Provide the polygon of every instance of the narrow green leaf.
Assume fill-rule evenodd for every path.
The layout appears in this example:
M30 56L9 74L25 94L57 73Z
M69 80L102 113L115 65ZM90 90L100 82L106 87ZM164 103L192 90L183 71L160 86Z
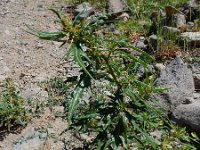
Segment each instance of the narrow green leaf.
M79 86L75 89L75 90L72 95L72 99L69 106L68 117L68 122L71 123L71 119L73 115L74 111L75 110L77 105L79 101L79 99L82 95L83 91L83 88Z
M61 21L62 18L58 11L53 8L50 8L49 10L56 14L56 15Z
M81 49L76 46L78 45L72 44L71 48L72 48L74 54L74 58L75 60L82 69L93 79L94 79L92 76L86 68L86 67L83 61L82 60L81 56L82 50Z
M60 42L64 42L67 40L62 40L62 38L66 36L66 34L60 31L61 32L43 32L36 30L32 28L27 25L26 25L28 29L29 30L24 30L27 32L40 38L41 39L47 40L51 40Z
M123 148L126 150L128 149L128 146L126 141L123 136L120 136L120 138L122 142Z

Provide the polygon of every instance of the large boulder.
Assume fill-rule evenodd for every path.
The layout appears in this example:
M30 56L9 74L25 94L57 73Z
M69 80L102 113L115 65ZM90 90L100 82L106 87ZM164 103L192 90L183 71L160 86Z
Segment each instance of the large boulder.
M160 94L153 95L152 97L160 102L164 105L165 110L169 111L167 112L172 112L177 106L185 102L188 97L193 97L194 87L194 83L193 79L192 72L187 66L188 65L184 65L181 59L182 58L177 57L169 63L165 68L166 69L161 70L161 71L158 78L157 77L156 82L161 88L168 89L166 90L165 90Z
M172 118L176 123L180 125L185 126L199 133L200 133L200 98L199 100L193 103L189 104L184 104L180 105L174 110L172 114Z

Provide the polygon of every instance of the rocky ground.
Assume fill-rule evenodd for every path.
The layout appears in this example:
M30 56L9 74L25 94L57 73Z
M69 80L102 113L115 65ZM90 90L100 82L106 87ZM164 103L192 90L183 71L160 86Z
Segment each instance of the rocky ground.
M54 22L55 19L50 11L46 9L56 6L57 2L53 0L2 0L0 2L0 71L0 81L2 81L8 77L12 78L19 87L23 97L30 99L39 97L44 99L48 97L48 93L37 85L39 82L43 82L60 74L64 74L64 65L61 66L63 56L66 52L66 48L58 48L59 44L54 42L42 41L26 32L26 24L35 28L54 31L56 26ZM38 149L41 145L46 146L46 149L61 149L56 143L52 146L43 144L49 140L47 140L47 131L40 133L34 130L45 127L51 124L51 131L48 131L48 134L52 134L56 131L58 133L67 126L61 119L52 118L52 113L47 109L41 118L32 120L27 127L17 134L15 132L8 135L1 132L0 150L12 150ZM40 136L43 136L41 141ZM19 142L20 138L22 142ZM61 143L60 147L63 146ZM31 139L33 140L26 140Z
M55 25L54 21L55 19L50 11L46 10L51 7L52 7L56 0L44 0L40 1L22 0L18 1L14 0L2 0L0 3L0 14L1 18L0 23L0 54L1 52L0 62L1 70L0 75L0 79L2 80L7 77L11 77L12 78L23 86L28 82L39 82L47 79L51 77L56 75L57 73L62 72L62 68L59 70L59 65L65 53L65 49L58 49L58 44L56 43L44 41L39 41L38 39L23 30L27 29L25 25L34 26L34 28L55 31Z

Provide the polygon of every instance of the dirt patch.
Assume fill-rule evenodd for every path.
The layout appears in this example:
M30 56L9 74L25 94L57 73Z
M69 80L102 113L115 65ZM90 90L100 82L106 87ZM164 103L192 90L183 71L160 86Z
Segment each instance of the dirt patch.
M65 53L66 49L62 49L58 48L59 43L52 42L42 41L24 31L26 29L26 24L37 29L52 31L56 31L55 19L52 13L47 9L58 4L53 0L2 0L0 3L0 51L1 57L5 63L7 68L7 71L5 75L11 77L21 85L25 84L28 82L35 82L44 80L56 75L57 73L63 71L59 67L61 60Z
M53 7L60 5L60 3L53 0L1 0L0 3L0 72L0 81L8 77L12 78L19 86L22 93L26 89L27 85L32 84L36 84L62 74L63 75L65 70L62 63L63 57L66 52L67 47L59 48L60 43L53 42L47 41L42 41L26 32L26 25L30 26L36 29L39 29L47 31L56 31L59 26L54 22L56 19L48 8ZM0 145L0 149L7 150L20 148L17 144L13 145L14 143L27 134L34 134L38 132L37 130L42 128L47 129L47 127L51 126L52 132L59 133L66 128L67 123L60 118L54 118L50 110L47 109L42 117L37 118L33 118L29 123L26 128L22 129L19 133L11 133L7 135L5 134L1 140ZM41 143L42 146L41 149L62 149L63 143L55 143L51 137L50 139L45 130L45 138L44 143ZM22 149L35 149L33 142L32 144L28 145ZM36 138L36 148L38 143L38 142ZM23 146L23 141L22 143L20 146Z

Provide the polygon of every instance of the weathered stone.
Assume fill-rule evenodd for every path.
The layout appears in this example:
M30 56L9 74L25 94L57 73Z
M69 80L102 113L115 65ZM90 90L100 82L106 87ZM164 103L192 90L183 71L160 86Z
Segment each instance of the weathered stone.
M200 90L200 74L193 74L194 81L195 89Z
M194 92L193 95L194 100L196 100L200 99L200 93L196 92Z
M162 137L162 132L158 130L156 130L150 133L150 135L154 138L160 140Z
M180 40L182 40L188 44L198 47L200 47L200 32L183 32L185 33L181 33L180 38Z
M166 66L161 63L157 63L156 65L155 63L155 69L159 71L160 71L164 69L165 69Z
M123 12L125 8L125 2L122 0L108 0L108 12L111 13L116 13Z
M125 22L127 22L128 21L130 17L128 13L125 12L123 13L119 16L119 19L121 19Z
M198 8L198 4L197 1L199 0L189 0L187 6L191 8Z
M153 97L163 104L166 110L170 112L179 105L185 102L185 98L187 97L191 97L194 95L192 95L194 91L194 83L192 75L192 71L185 65L183 63L181 59L182 58L177 57L169 63L163 71L162 69L159 76L156 80L156 81L161 88L165 88L169 90L167 90L158 95L154 95Z
M162 29L165 36L172 36L177 35L181 32L180 31L178 28L166 26L162 26L164 27Z
M189 32L193 32L194 30L195 25L194 24L193 22L187 22L186 27L186 31Z
M48 92L43 90L41 87L35 86L30 86L32 87L27 87L27 88L22 94L23 97L27 100L38 100L43 101L47 99L48 97Z
M41 72L41 73L36 76L35 76L33 81L36 82L44 82L48 80L50 78L48 74L44 72Z
M145 50L147 46L143 43L145 42L139 41L137 41L131 44L131 45L138 48Z
M44 134L42 134L36 131L32 128L31 130L27 131L27 133L25 133L25 135L13 145L12 150L35 150L40 149L40 148L45 142L45 141L47 134L42 133Z
M186 20L185 15L179 13L175 15L176 22L176 26L177 28L181 28L186 26Z
M191 129L199 133L200 133L200 101L197 101L191 104L184 104L180 105L174 110L172 114L172 118L177 124L181 125L186 126Z
M0 75L0 82L2 82L8 77L4 75Z
M91 3L85 2L82 3L76 7L75 11L75 15L80 14L78 13L83 13L79 16L82 18L86 18L93 14L94 14L94 10L90 4Z
M157 48L158 39L157 36L153 34L154 35L149 36L149 45L151 49L152 47L155 51Z

